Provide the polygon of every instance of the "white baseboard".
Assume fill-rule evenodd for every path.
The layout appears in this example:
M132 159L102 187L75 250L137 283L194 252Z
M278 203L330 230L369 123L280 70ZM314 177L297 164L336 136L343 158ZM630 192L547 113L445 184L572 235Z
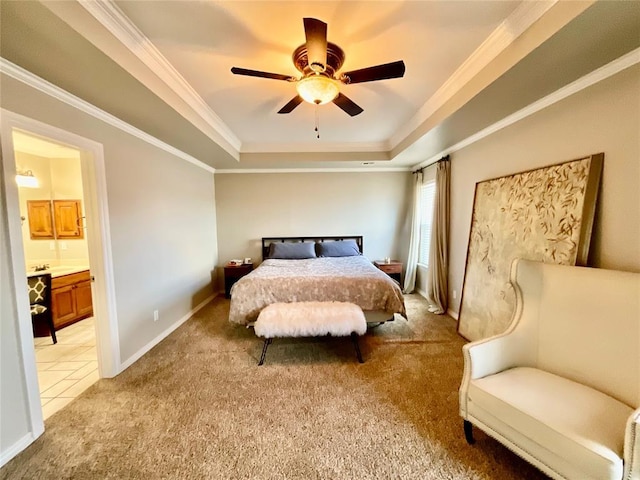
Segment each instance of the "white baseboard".
M139 359L174 331L201 309L215 298L218 294L214 294L206 298L203 302L202 302L181 318L175 323L160 334L143 347L137 352L125 361L121 363L119 374L125 370Z
M8 448L0 453L0 467L2 467L7 463L14 457L26 448L38 438L36 436L35 438L31 432L24 436Z

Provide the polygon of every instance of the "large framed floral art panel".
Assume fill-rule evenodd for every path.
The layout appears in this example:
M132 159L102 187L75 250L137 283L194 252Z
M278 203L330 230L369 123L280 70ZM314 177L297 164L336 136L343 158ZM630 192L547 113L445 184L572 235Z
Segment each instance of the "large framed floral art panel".
M509 281L511 263L516 257L564 265L586 265L587 261L604 154L600 153L576 160L480 182L476 186L458 326L458 332L468 340L478 340L504 332L511 322L515 304L515 293Z

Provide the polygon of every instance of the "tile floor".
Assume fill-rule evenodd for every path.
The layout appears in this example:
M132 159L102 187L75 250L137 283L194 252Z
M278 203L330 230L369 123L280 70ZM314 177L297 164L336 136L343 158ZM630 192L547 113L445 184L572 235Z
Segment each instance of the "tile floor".
M56 332L58 343L53 345L50 337L39 337L34 339L41 401L44 420L69 403L76 397L99 379L96 348L94 318L90 317L60 330Z

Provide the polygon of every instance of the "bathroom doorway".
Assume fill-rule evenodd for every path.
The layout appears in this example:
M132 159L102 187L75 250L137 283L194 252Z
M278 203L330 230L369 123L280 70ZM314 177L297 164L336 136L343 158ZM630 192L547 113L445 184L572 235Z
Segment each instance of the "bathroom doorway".
M10 266L13 272L18 321L18 332L32 431L35 439L44 429L43 419L68 403L98 378L115 376L120 372L119 350L106 192L106 183L102 145L83 137L3 109L0 116L2 141L3 172L10 250ZM76 290L76 295L61 295L66 302L58 311L61 315L56 335L58 342L54 345L51 335L34 338L26 276L36 267L56 278L79 280L57 287ZM37 178L39 169L43 169L40 177L51 195L46 199L46 188L38 193L44 197L32 200L50 201L54 219L57 212L63 228L54 238L40 239L38 244L26 245L25 240L41 234L41 228L29 224L28 197L17 184L17 174ZM46 142L63 152L58 158L54 154L24 156L27 147L20 144L21 140ZM73 236L69 213L70 205L77 209L77 226L83 231ZM75 300L75 317L67 315L69 304ZM43 380L39 378L42 371L57 372ZM56 212L53 201L60 200L62 211ZM74 178L73 182L65 184L64 177ZM75 278L79 273L87 278ZM87 296L90 302L87 310Z
M80 150L15 129L12 134L18 192L26 275L30 284L36 286L40 278L45 279L50 292L41 298L47 299L47 306L35 305L46 310L33 318L34 345L41 404L44 420L65 406L99 379L95 324L91 286L91 272L88 249L89 236L86 227L86 214L81 169ZM29 290L34 301L37 297L36 290ZM51 333L51 322L54 329Z

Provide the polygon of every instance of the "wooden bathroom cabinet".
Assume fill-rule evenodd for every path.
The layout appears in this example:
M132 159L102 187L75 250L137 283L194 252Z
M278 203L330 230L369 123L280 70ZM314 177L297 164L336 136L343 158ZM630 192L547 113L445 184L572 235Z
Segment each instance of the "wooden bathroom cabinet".
M30 235L30 239L84 239L84 230L82 226L82 209L80 200L29 200L27 203L29 221Z
M84 236L84 231L82 227L82 213L80 200L53 200L53 205L55 220L55 226L56 238L61 239L82 239Z
M89 316L93 315L90 272L88 270L80 272L52 278L52 300L53 318L55 329L57 330Z
M48 200L29 200L27 204L29 226L31 239L53 239L54 235L51 206L51 202Z

